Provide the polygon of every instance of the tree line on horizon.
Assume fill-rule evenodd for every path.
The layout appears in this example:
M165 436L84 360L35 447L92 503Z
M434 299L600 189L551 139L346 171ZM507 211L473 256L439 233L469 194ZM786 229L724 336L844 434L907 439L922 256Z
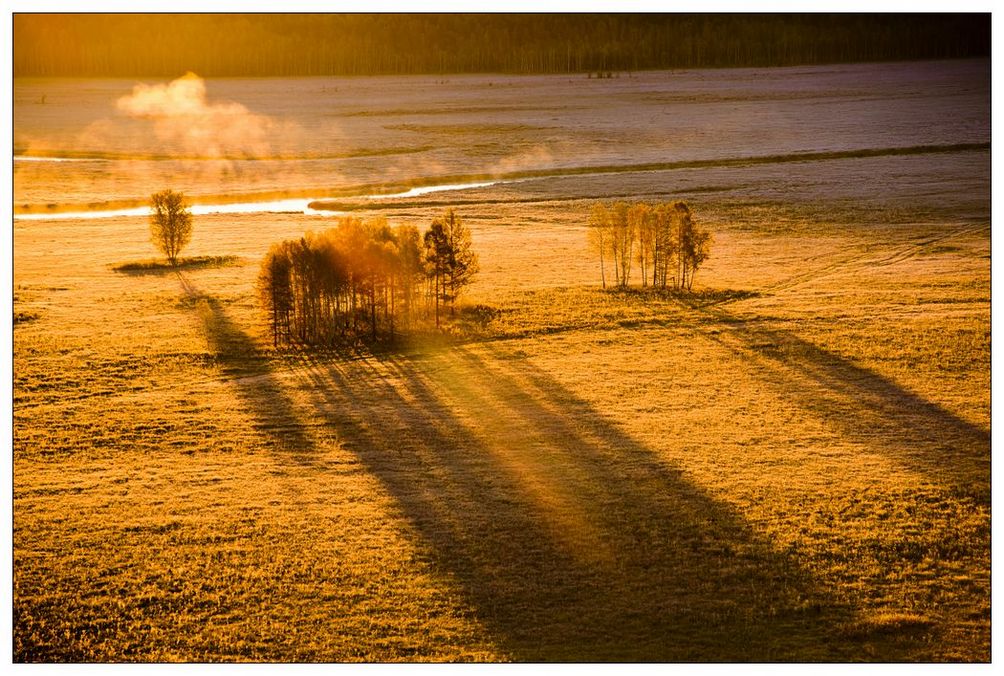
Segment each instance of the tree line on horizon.
M778 66L826 63L990 56L990 14L332 14L59 14L17 13L13 15L14 77L175 77L190 70L204 77L249 76L294 76L447 73L581 73L700 67Z
M699 268L708 258L712 241L711 233L698 225L689 206L683 200L652 205L644 202L629 204L619 200L610 205L595 203L590 214L587 231L592 248L599 256L602 287L607 288L607 270L612 264L613 276L611 281L613 286L623 288L629 286L635 262L640 270L642 287L692 291L695 276Z
M453 315L458 295L473 280L479 268L478 257L472 249L470 231L452 208L435 220L423 234L413 225L390 226L384 217L365 220L351 216L340 217L336 226L319 233L308 232L298 240L287 240L273 245L262 262L256 289L276 347L286 344L332 345L362 337L375 341L383 335L393 339L400 328L413 326L417 320L432 318L437 328L447 307Z

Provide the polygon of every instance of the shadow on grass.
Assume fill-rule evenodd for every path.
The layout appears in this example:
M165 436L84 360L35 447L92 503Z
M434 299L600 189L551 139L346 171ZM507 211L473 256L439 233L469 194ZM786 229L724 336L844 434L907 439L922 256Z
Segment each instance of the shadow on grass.
M220 302L199 292L179 273L188 302L199 317L207 339L256 425L295 462L307 464L316 451L306 424L322 424L336 428L343 447L355 455L392 496L436 572L460 589L476 620L509 658L519 661L837 661L860 659L860 642L840 637L854 612L834 600L791 555L778 551L729 504L712 496L546 372L500 346L442 347L409 356L389 354L350 360L302 354L291 363L297 383L309 385L303 405L295 406L253 339L230 320ZM818 386L804 396L825 407L833 396L859 406L872 406L894 420L878 427L897 450L944 427L968 447L980 444L986 434L887 381L808 344L748 327L720 312L721 323L734 325L713 338L742 351L780 342L802 351L796 359L768 354L762 357ZM909 657L909 647L883 635L882 660ZM852 432L863 422L846 422Z
M314 456L314 443L309 437L293 402L284 392L282 385L271 370L268 359L260 350L257 342L228 317L220 301L199 291L180 271L178 275L184 293L183 300L198 316L201 329L214 356L233 385L246 411L253 416L256 429L264 433L275 448L300 463L310 464Z
M827 636L848 618L789 556L775 551L732 507L710 496L543 371L497 349L484 358L462 348L432 352L432 356L340 361L301 356L299 372L312 385L313 413L338 428L343 443L392 494L440 572L461 587L478 620L511 658L518 661L753 661L849 659Z
M142 261L126 263L112 266L113 271L131 275L161 275L180 272L187 270L228 267L240 265L244 261L240 257L231 255L223 256L204 256L179 259L175 265L165 261Z
M766 377L803 406L811 410L851 439L859 441L879 453L890 456L936 481L949 481L955 489L985 504L990 504L990 434L988 430L967 421L884 376L854 363L795 335L736 317L720 309L697 307L698 311L715 321L701 327L706 337L732 350L743 358L767 367Z
M605 293L637 302L652 299L672 301L691 309L697 309L754 298L761 297L762 293L758 291L743 289L724 289L706 288L695 291L688 291L683 289L633 286L621 287L612 286L604 290Z

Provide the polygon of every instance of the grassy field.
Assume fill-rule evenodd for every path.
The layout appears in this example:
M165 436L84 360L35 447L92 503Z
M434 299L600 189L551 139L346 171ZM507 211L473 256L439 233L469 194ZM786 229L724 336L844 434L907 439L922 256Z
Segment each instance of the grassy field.
M695 198L697 212L716 234L712 255L689 296L602 291L583 229L589 202L560 194L545 202L511 200L503 187L464 208L484 270L466 301L495 311L461 316L448 337L413 340L392 350L315 354L271 352L252 293L258 262L271 242L329 224L323 217L261 215L200 217L187 255L202 261L173 272L153 265L144 220L14 222L14 658L18 661L500 661L987 661L990 657L990 220L891 207L850 228L848 213ZM383 207L391 221L424 224L438 210L416 201Z

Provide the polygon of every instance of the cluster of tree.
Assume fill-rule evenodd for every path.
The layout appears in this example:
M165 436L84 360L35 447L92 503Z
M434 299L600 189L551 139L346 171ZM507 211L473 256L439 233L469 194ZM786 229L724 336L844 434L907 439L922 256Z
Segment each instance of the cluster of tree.
M607 268L612 265L614 286L626 287L630 282L633 266L637 263L641 273L642 286L691 290L697 271L710 254L711 234L696 223L691 210L684 201L652 205L642 202L631 204L617 202L608 206L601 203L595 204L590 215L588 232L591 244L599 256L602 286L607 288Z
M17 14L13 16L14 77L175 76L191 70L205 77L494 72L525 73L581 73L693 67L764 66L841 62L990 56L990 18L988 14L345 14Z
M398 328L411 326L416 320L434 317L438 328L445 307L453 314L457 297L478 272L478 258L472 249L470 231L451 209L421 234L414 225L391 226L382 218L366 220L348 216L339 218L336 226L321 233L308 233L298 240L286 241L273 245L262 262L257 289L276 346L287 344L329 345L352 338L366 336L376 341L382 333L393 337Z

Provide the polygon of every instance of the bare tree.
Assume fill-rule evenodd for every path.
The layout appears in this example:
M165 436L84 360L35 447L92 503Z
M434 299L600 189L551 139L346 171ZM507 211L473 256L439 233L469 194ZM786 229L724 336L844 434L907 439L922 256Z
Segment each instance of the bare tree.
M709 255L712 238L710 232L699 227L690 219L690 232L686 244L686 248L681 251L681 255L685 256L688 261L689 274L686 280L686 287L688 291L692 290L694 279L699 268Z
M605 255L611 246L611 220L609 212L605 205L599 202L594 205L590 214L588 236L593 249L599 252L602 288L606 289L606 272Z
M690 207L682 200L651 205L644 203L628 204L624 202L616 202L609 206L601 203L594 204L590 213L588 235L591 246L600 253L601 279L605 289L606 254L613 258L614 284L622 287L629 286L632 261L636 258L641 267L643 288L650 280L653 287L664 288L668 286L687 291L692 290L696 272L709 256L712 239L711 233L696 224Z
M653 256L653 251L655 247L655 220L652 207L648 203L640 202L629 207L627 216L630 229L637 239L638 245L637 259L641 267L642 287L648 286L648 268Z
M694 224L691 210L684 201L676 201L672 206L674 213L674 219L676 223L676 241L678 249L678 287L682 289L689 288L687 283L691 268L692 258L689 253L693 246Z
M632 222L628 219L629 205L624 202L615 202L610 209L612 228L612 249L614 258L616 279L618 286L627 287L630 279L635 233L632 228Z
M674 225L674 211L672 205L668 203L659 203L654 209L654 233L652 254L653 268L653 285L665 289L670 282L671 271L676 269L674 262L678 253L678 242L675 236Z
M165 255L172 266L177 265L177 258L181 251L190 241L192 232L192 216L183 194L168 190L151 195L151 237L154 244Z

